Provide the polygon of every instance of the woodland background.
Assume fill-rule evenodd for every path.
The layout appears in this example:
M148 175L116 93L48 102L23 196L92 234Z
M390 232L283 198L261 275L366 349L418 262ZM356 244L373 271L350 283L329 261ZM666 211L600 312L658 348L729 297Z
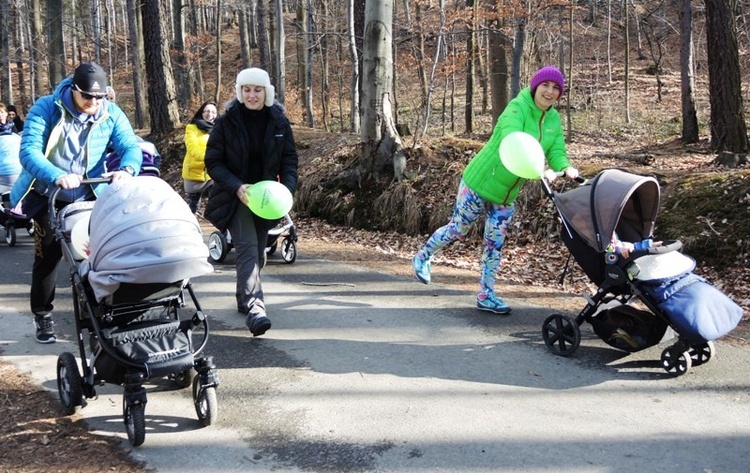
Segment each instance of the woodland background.
M163 156L163 177L180 192L184 126L204 99L222 104L233 97L236 72L255 65L270 70L278 97L293 122L300 156L300 180L293 214L300 231L299 248L305 253L411 276L410 258L432 229L448 220L461 170L491 134L495 117L540 65L553 64L565 71L568 91L560 101L571 159L588 178L604 168L617 167L656 177L662 186L662 208L657 223L658 236L681 239L705 276L744 307L746 316L728 340L746 345L750 339L750 172L746 157L750 30L748 1L630 0L380 0L170 0L0 0L0 102L16 104L24 117L36 97L47 93L80 62L94 59L107 69L118 100L140 134L154 141ZM103 457L115 471L146 471L144 466L131 463L114 441L91 434L80 419L63 416L56 400L5 365L0 365L0 391L5 413L0 420L2 465L10 471L101 472ZM558 238L559 224L550 203L533 182L523 189L497 284L511 301L533 297L534 303L576 312L581 309L580 295L592 289L581 271L572 267L564 281L557 281L568 254ZM481 240L476 232L442 252L433 267L433 279L475 291ZM393 104L390 123L379 99L361 101L362 89L383 84L369 78L367 64L392 65L386 90ZM390 138L391 150L402 151L401 177L388 158L375 167L366 143L374 138ZM391 54L368 55L366 45L374 36ZM362 122L368 111L376 120Z

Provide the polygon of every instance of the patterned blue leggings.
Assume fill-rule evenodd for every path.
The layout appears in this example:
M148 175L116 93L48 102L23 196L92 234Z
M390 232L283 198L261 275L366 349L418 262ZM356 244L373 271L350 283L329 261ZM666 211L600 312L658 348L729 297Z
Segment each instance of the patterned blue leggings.
M453 215L449 223L435 231L417 254L420 259L427 260L431 259L439 250L458 239L466 236L483 211L485 216L484 245L481 262L480 294L487 296L494 293L494 281L500 265L502 248L515 207L513 203L509 205L499 205L485 200L468 187L462 179L459 186Z

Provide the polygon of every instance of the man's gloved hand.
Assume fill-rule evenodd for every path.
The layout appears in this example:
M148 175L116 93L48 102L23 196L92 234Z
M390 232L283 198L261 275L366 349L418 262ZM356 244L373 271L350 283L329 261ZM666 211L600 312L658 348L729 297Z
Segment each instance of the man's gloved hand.
M552 183L557 177L557 175L555 171L551 169L546 169L543 174L543 178L549 183Z
M567 167L564 171L566 177L569 179L573 180L579 177L579 173L577 169L573 167Z

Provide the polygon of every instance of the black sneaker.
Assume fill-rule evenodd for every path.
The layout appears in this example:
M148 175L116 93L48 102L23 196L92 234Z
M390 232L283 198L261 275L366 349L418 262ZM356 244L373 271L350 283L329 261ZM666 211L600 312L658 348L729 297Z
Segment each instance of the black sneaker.
M35 333L36 341L43 344L56 343L56 338L52 326L55 324L50 313L45 315L35 315L34 322L36 331Z
M272 324L270 320L266 315L257 313L248 313L246 320L246 325L250 331L254 336L259 336L264 334L271 328Z

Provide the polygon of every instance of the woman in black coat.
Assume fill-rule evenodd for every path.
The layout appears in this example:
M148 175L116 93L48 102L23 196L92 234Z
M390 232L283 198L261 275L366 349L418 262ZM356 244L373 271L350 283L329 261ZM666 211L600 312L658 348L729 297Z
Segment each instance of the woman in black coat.
M266 71L256 68L241 70L236 79L236 96L227 107L226 113L218 118L209 137L205 157L206 168L214 184L203 215L220 231L229 230L237 256L237 274L236 297L238 311L247 314L246 325L255 337L261 335L272 327L266 311L259 273L269 231L276 222L263 219L248 208L248 187L262 180L278 180L294 193L297 181L298 157L290 124L280 104L274 102L275 90Z

